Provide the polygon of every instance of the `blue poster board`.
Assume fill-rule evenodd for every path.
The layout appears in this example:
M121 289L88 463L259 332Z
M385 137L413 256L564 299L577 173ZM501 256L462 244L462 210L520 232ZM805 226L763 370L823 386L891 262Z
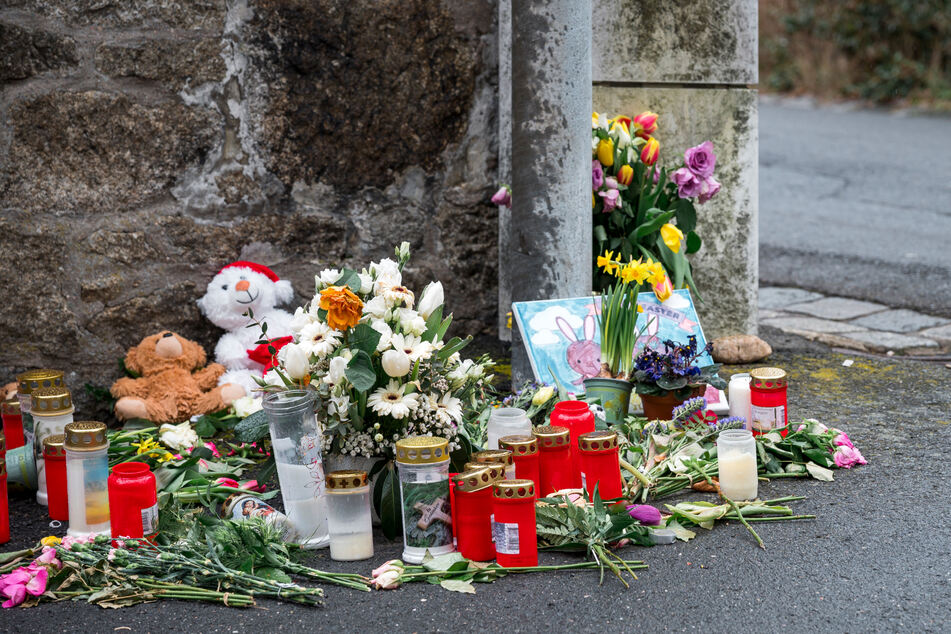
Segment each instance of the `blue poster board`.
M600 296L513 303L513 313L529 355L536 381L554 385L555 379L570 392L583 392L582 379L596 376L600 371L600 334L597 324L597 316L600 312ZM688 289L677 289L666 302L660 303L652 292L640 292L637 303L645 310L638 317L638 328L642 328L649 317L647 329L637 342L635 356L647 346L662 350L664 340L670 339L679 343L686 343L689 335L696 335L699 349L707 344ZM699 366L709 365L714 362L707 352L698 359Z

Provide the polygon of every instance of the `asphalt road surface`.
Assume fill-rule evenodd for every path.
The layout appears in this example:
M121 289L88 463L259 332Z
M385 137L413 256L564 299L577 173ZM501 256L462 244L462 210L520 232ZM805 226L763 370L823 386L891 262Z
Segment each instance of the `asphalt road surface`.
M0 631L29 632L318 632L497 632L518 631L629 632L633 631L774 632L790 631L843 632L881 631L942 632L951 628L951 550L947 485L951 458L947 396L951 388L951 371L913 361L856 359L854 366L842 367L843 356L767 330L765 335L778 351L770 361L790 370L791 419L811 417L845 428L869 460L869 466L835 472L835 483L787 479L761 485L760 496L808 495L793 507L796 512L819 516L815 521L756 524L768 548L761 551L738 522L699 531L693 542L620 551L629 558L650 563L629 590L610 577L599 587L594 572L550 573L511 576L489 585L477 585L477 595L462 595L420 582L389 592L362 593L329 586L324 608L304 608L262 600L259 609L244 610L180 602L164 602L111 610L80 603L45 604L32 609L0 610ZM41 508L27 499L12 502L13 541L2 549L16 550L51 532ZM341 564L329 561L325 550L310 563L328 569L366 572L399 553L400 547L377 536L377 556L367 564ZM569 555L543 555L543 562L573 561Z
M760 101L760 269L762 285L793 286L951 317L951 116L930 116L836 107L816 107L789 101Z

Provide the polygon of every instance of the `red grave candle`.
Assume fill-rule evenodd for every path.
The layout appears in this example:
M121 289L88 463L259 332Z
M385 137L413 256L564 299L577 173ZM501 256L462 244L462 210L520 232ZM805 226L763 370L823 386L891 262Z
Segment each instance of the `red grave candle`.
M515 478L532 480L535 484L537 492L541 487L540 482L540 460L537 440L534 436L522 435L512 435L499 438L499 447L510 451L515 465Z
M467 558L476 561L489 561L495 558L495 550L492 540L492 485L503 478L503 469L496 466L470 469L453 477L454 497L454 521L457 525L457 551Z
M494 523L492 529L496 552L496 559L499 566L508 567L538 566L535 506L536 493L533 481L524 479L498 481L493 488L493 507Z
M63 434L57 434L46 437L43 442L43 454L46 473L49 517L54 520L69 521L67 477L66 472L66 459Z
M3 401L0 405L0 417L2 420L3 434L6 440L6 450L13 449L23 446L25 443L22 418L19 402L15 397L13 400Z
M0 544L10 542L10 537L9 517L6 464L5 460L0 460Z
M580 472L580 457L578 449L578 439L581 434L595 431L595 418L586 402L575 400L559 401L555 406L550 416L550 422L552 426L566 427L569 431L569 443L571 455L571 472L572 482L569 488L578 488L582 486Z
M754 435L766 434L773 430L778 429L784 438L788 432L787 379L786 372L779 368L755 368L750 372L751 380L751 426Z
M618 438L616 431L603 430L582 434L579 439L582 479L589 495L592 499L596 485L599 497L604 500L613 499L621 497L623 492L623 484L620 472Z
M109 503L112 538L152 538L158 531L158 511L155 478L147 464L140 462L126 462L114 466L108 480Z
M533 432L538 442L540 461L540 489L538 493L540 497L550 496L553 492L563 489L580 488L580 473L572 474L571 455L569 445L569 430L564 427L549 425L536 428Z

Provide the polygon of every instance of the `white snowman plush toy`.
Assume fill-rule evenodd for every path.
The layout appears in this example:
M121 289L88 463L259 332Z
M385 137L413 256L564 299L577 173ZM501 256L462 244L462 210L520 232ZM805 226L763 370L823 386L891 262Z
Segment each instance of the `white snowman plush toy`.
M291 328L292 314L275 307L294 298L291 282L281 279L268 267L250 261L236 261L222 268L208 284L205 295L197 302L200 309L211 322L227 331L219 340L215 349L215 360L226 368L226 372L219 380L219 384L230 383L241 385L248 395L259 386L254 377L261 378L275 362L268 351L266 344L257 344L262 334L259 327L247 327L253 321L244 315L250 309L253 313L253 320L267 325L267 335L277 350L292 341Z

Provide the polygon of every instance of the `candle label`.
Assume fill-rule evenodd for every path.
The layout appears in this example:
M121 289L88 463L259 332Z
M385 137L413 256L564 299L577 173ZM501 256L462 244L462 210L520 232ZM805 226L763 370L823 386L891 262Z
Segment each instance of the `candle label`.
M402 482L402 501L404 524L405 542L407 547L424 548L440 547L452 544L452 530L451 507L449 500L449 479L436 482L418 483Z
M107 456L103 455L101 459L88 459L83 461L84 474L85 516L87 525L94 526L108 522L110 517L108 499L108 479L109 473Z
M767 407L751 405L752 425L754 430L761 431L769 431L773 429L782 428L785 424L785 406Z
M143 536L148 536L158 531L158 502L150 507L142 509L140 511L142 526L142 532Z
M236 520L243 520L253 517L259 517L280 530L282 540L287 541L290 537L290 525L287 516L265 502L249 494L232 499L229 518Z
M493 539L495 546L496 552L500 554L516 555L520 553L519 544L519 527L517 523L513 523L495 522L492 527Z
M26 444L32 443L34 439L34 420L30 412L22 412L21 416L22 420L23 430Z

